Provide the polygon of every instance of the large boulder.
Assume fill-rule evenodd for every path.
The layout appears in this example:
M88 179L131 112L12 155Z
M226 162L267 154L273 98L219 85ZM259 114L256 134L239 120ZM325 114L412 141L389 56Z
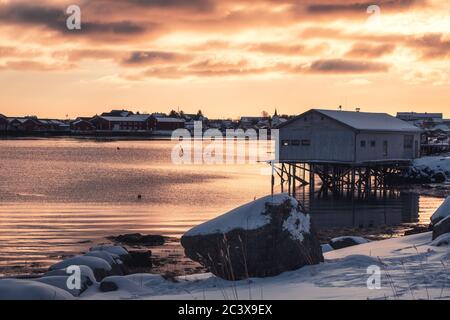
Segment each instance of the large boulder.
M71 294L64 290L54 286L48 284L30 280L8 279L2 279L0 282L0 300L70 300L75 298Z
M355 236L344 236L340 237L337 237L330 240L329 245L335 250L366 243L370 242L370 241L364 238Z
M431 223L432 225L436 225L439 221L449 216L450 216L450 196L448 196L444 202L441 205L434 213L431 217Z
M181 242L188 257L206 267L214 274L224 279L231 280L238 280L250 277L263 277L274 276L286 271L294 270L306 265L318 264L323 261L321 246L311 225L310 217L302 212L297 201L286 194L279 194L271 196L267 196L244 205L190 230L182 237Z
M434 240L440 236L441 235L448 233L450 233L450 216L448 216L440 220L434 225L433 226L433 230L432 239Z

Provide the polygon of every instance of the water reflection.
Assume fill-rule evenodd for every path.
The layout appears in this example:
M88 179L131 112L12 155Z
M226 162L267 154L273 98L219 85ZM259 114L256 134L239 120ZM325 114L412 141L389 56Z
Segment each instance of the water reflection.
M397 226L403 224L412 224L416 223L429 224L429 219L435 209L443 200L439 198L428 197L424 197L412 192L404 192L396 190L390 190L385 193L377 193L365 198L347 196L343 197L325 196L318 197L316 193L313 197L305 191L301 192L298 197L300 201L304 206L306 211L310 213L315 224L319 228L344 228L348 227L361 228L368 228L382 226Z

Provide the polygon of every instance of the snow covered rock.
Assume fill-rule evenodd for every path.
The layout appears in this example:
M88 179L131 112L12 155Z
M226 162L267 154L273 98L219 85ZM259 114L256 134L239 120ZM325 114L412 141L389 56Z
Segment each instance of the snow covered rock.
M306 265L317 264L324 261L320 244L311 225L310 217L302 212L297 201L286 194L278 194L273 196L267 196L244 205L192 229L182 236L181 242L188 257L200 263L209 269L213 274L228 280L237 280L252 277L263 277L274 276L286 271L294 270Z
M93 272L97 281L100 281L107 276L112 275L112 268L110 264L105 260L97 257L83 256L75 256L77 257L70 258L60 262L53 265L49 269L50 271L60 269L64 269L70 266L88 266Z
M47 284L61 289L66 291L72 295L76 297L80 296L85 290L87 290L90 285L90 281L89 281L85 278L83 278L82 276L80 285L81 285L79 289L69 289L68 283L68 279L70 282L69 275L63 276L64 275L61 275L57 276L47 276L36 279L34 281Z
M448 233L450 233L450 216L448 216L442 219L434 225L433 226L433 230L432 239L434 240L440 236L441 235Z
M70 300L75 298L71 294L57 287L43 283L38 282L30 280L8 279L2 279L0 282L0 300Z
M431 246L437 246L437 247L445 245L450 245L450 233L446 233L439 236L430 243Z
M91 268L87 266L83 265L80 265L81 279L81 283L85 283L89 286L90 286L97 282L97 281L93 272ZM49 271L44 274L44 277L59 276L65 276L69 275L66 268L62 269L58 269Z
M105 245L98 245L100 246L95 246L91 248L90 247L90 251L105 251L112 254L119 256L122 259L128 255L129 253L127 249L121 246Z
M118 255L110 253L106 251L91 251L85 254L84 255L84 256L88 256L100 258L108 262L112 268L112 273L116 275L123 275L125 271L124 266L122 261L119 257Z
M322 254L323 253L329 252L334 250L334 248L329 244L322 244L321 246L322 250Z
M434 225L438 223L441 220L447 217L448 216L450 216L450 196L448 196L444 202L442 204L435 212L431 217L431 223Z
M428 183L432 182L437 183L441 183L446 181L450 181L450 154L446 154L441 156L430 156L419 158L414 160L412 164L403 174L404 178L408 180L412 180L413 182L424 183Z
M339 237L331 239L329 245L335 250L344 248L352 246L367 243L371 241L361 237L351 236L341 236L343 237Z

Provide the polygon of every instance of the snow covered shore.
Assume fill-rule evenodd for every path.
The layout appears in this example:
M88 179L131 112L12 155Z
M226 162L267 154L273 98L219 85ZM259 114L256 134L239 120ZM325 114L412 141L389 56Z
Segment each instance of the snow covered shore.
M425 182L439 182L450 181L450 153L439 156L430 156L419 158L414 160L410 168L404 173L404 177L410 179Z
M81 299L194 299L202 300L217 299L324 299L450 299L450 248L446 246L431 246L431 232L411 236L368 243L325 253L326 262L315 266L308 266L270 278L245 280L237 282L228 282L208 274L202 274L178 278L178 283L169 282L156 275L135 275L126 277L119 292L99 293L95 284L82 294ZM367 271L368 266L377 266L381 268L381 289L368 290L367 281L370 275Z
M325 253L325 262L314 266L306 266L298 270L284 273L275 277L254 279L231 282L220 279L208 273L176 278L176 282L167 280L158 275L142 274L109 277L102 281L113 282L119 289L111 292L100 292L100 283L95 282L76 299L181 299L198 300L223 299L227 300L246 299L258 300L263 299L450 299L450 249L447 245L433 246L431 240L432 234L429 232L405 237L367 243ZM369 266L378 266L381 270L381 289L368 290L367 281L370 276L367 272ZM66 298L62 293L57 297ZM47 296L56 297L46 292ZM6 283L10 287L14 284Z

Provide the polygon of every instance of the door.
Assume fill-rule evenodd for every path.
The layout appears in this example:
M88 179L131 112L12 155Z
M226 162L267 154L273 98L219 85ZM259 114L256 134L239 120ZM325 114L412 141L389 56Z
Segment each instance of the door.
M388 156L388 142L389 141L385 140L383 142L383 155L386 159Z
M412 135L405 135L404 138L404 158L406 159L410 159L414 158L414 151L413 147L414 141L414 136Z

